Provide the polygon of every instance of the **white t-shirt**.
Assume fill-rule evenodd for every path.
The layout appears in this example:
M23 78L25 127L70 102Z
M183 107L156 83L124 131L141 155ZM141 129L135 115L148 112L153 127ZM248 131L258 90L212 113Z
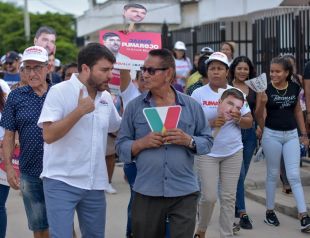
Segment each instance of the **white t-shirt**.
M123 101L123 105L124 111L126 107L131 100L137 97L141 94L139 90L136 86L131 80L127 88L122 92L121 91L121 96Z
M220 129L217 135L214 140L213 147L212 145L211 152L207 155L214 157L225 157L230 156L234 154L243 148L241 133L240 127L236 123L231 120L226 122ZM194 91L191 96L201 105L204 112L205 116L208 121L215 119L218 115L217 110L219 104L220 94L214 91L210 88L209 83L195 90ZM241 116L242 116L250 112L249 104L245 102L241 110ZM233 87L227 84L227 88L233 88Z
M2 79L0 79L0 86L2 90L5 94L7 98L8 94L12 91L11 90L7 82Z
M40 177L46 177L64 182L72 186L83 189L96 190L105 190L109 184L106 165L105 156L108 132L114 132L118 130L120 125L121 119L114 105L110 94L106 91L102 92L98 92L94 101L95 105L95 110L83 116L70 130L67 134L58 140L50 144L44 143L43 170ZM62 82L52 87L48 93L38 122L38 126L42 127L44 122L54 122L63 119L77 107L79 94L82 88L84 97L88 95L87 89L79 80L74 73L70 80Z
M192 65L189 58L185 58L187 59L185 61L182 57L182 59L175 59L176 70L176 74L177 78L176 79L178 84L182 85L184 88L185 84L185 81L183 79L179 78L178 77L178 76L187 77L192 69Z
M8 95L11 91L9 86L6 81L5 81L2 79L0 79L0 86L6 97L8 96ZM5 131L3 127L0 126L0 140L3 140L4 134ZM1 121L2 114L0 111L0 119Z

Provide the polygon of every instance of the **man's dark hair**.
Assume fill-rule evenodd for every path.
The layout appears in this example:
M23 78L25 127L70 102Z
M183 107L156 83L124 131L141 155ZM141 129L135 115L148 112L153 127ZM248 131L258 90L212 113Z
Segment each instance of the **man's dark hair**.
M134 3L129 3L130 4L126 4L124 7L124 9L125 11L129 9L130 8L135 8L144 9L147 13L147 10L143 5Z
M151 56L155 56L160 58L162 62L161 65L161 67L165 68L169 68L169 67L173 68L173 69L175 73L175 62L172 52L167 49L157 49L149 51L148 55Z
M244 104L244 97L243 93L239 90L235 88L230 88L226 90L225 90L222 95L221 98L222 101L228 97L228 96L232 96L237 99L242 101Z
M108 32L103 35L103 40L105 40L110 37L115 37L115 36L119 38L121 37L117 34L113 32Z
M56 31L52 28L48 26L41 26L37 31L35 35L35 38L38 39L42 33L51 34L56 36L54 37L58 36L56 34Z
M98 61L102 59L105 59L114 64L116 61L115 57L107 47L98 43L90 43L81 49L78 55L78 72L82 72L82 64L86 64L89 68L92 68L97 62Z

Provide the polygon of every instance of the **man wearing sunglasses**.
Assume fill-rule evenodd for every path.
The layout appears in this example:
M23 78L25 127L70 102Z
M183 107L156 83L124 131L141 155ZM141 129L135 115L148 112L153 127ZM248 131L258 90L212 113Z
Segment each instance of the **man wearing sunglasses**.
M22 194L28 221L28 228L33 231L34 238L48 238L48 224L46 214L45 200L42 181L39 177L42 171L43 162L43 139L42 130L36 125L39 118L44 101L50 86L46 83L46 76L49 70L48 61L48 53L44 48L37 46L32 46L25 50L22 57L23 69L23 75L29 85L17 88L10 93L6 102L5 108L2 114L0 125L5 129L5 133L3 141L3 150L7 173L7 179L10 185L14 189L20 189ZM17 131L19 135L20 151L19 167L21 174L20 179L17 175L12 164L12 156L15 145L15 137Z
M19 60L20 58L18 53L14 51L9 51L5 56L5 62L4 60L5 69L4 80L11 86L16 83L20 81L19 70Z
M194 154L205 154L209 152L213 142L210 127L204 117L202 109L196 102L189 97L176 91L171 85L175 76L175 63L172 55L167 49L151 50L141 68L145 85L149 91L142 94L128 103L123 118L116 142L116 150L121 160L125 162L136 161L137 175L133 188L135 195L132 207L132 222L133 238L156 238L165 236L165 221L168 216L170 223L170 238L187 238L193 236L195 225L197 203L199 187L193 170ZM167 130L163 132L152 132L143 113L144 108L168 106L177 105L181 106L182 110L177 128Z

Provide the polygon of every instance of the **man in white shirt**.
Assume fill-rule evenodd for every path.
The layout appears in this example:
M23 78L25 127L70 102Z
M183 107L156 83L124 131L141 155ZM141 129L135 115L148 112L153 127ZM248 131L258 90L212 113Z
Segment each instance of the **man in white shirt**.
M72 237L72 228L74 212L76 210L78 215L81 232L83 237L104 237L105 229L105 215L106 211L105 192L108 186L108 178L106 164L104 159L106 148L108 132L118 131L121 119L112 101L111 95L106 91L112 76L112 71L115 58L111 52L104 46L97 43L90 43L78 53L78 68L79 74L73 74L70 80L63 82L52 87L45 101L38 124L43 128L43 135L45 142L42 174L44 190L46 197L46 205L51 237L56 238Z

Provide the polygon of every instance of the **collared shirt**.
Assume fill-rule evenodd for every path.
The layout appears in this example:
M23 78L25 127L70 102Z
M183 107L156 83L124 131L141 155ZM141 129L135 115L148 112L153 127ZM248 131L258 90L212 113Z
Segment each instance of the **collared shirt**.
M0 125L6 129L13 132L18 131L21 151L19 162L19 168L22 173L32 176L38 177L42 171L43 147L43 142L42 129L37 126L37 122L47 93L42 96L37 95L30 86L25 86L13 90L8 96L2 116Z
M110 94L106 91L102 92L98 92L94 101L95 105L95 110L81 117L79 121L70 129L68 133L58 140L50 144L45 143L44 147L43 170L41 177L46 177L64 182L72 186L84 189L105 190L108 185L108 180L105 156L108 132L113 132L118 131L121 119L114 105ZM53 86L48 94L42 110L38 125L42 126L44 122L55 122L63 119L70 113L77 108L80 89L82 89L84 97L88 95L86 87L81 83L74 73L70 80L62 82Z
M151 99L151 92L140 95L128 104L123 116L123 118L116 142L116 149L120 159L126 163L136 159L137 171L137 175L134 186L134 190L139 193L149 196L153 196L176 197L190 194L199 190L197 179L193 171L194 155L192 150L184 146L172 144L166 144L156 148L145 149L139 153L136 157L132 157L131 149L134 141L143 137L150 133L151 131L146 119L143 114L143 109L154 106ZM182 129L186 133L192 136L196 143L196 150L197 154L205 154L209 153L213 140L211 136L211 130L204 116L202 109L198 103L188 96L174 90L176 97L176 104L182 107L178 128Z

